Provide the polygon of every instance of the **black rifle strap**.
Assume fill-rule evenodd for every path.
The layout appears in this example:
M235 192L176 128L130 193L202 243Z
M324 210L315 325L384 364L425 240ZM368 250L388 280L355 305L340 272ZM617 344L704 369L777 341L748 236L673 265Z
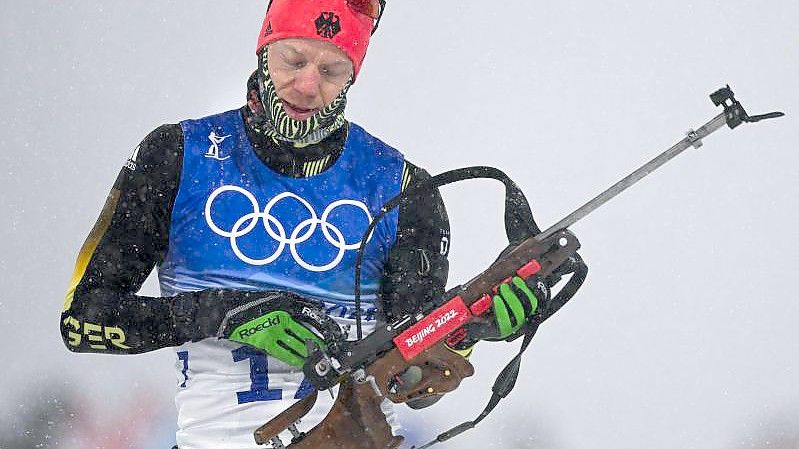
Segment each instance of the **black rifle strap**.
M539 321L543 322L551 316L567 303L576 293L581 287L587 276L588 268L579 254L575 253L567 262L571 265L562 272L563 275L572 274L570 279L548 303L546 309L541 311L541 316Z
M446 441L464 432L473 428L491 413L501 400L506 397L513 390L519 373L522 356L528 347L539 326L538 322L528 322L525 325L524 339L516 356L505 366L496 379L492 388L492 394L487 404L481 413L473 420L464 422L440 434L433 440L418 448L419 449L425 449L437 443Z

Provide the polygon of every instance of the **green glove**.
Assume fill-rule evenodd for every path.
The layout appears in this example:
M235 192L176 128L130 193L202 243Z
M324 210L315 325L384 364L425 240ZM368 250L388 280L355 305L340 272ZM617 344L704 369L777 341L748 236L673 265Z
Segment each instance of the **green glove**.
M324 342L315 334L304 325L293 319L286 311L274 311L248 321L237 327L228 335L228 339L257 348L282 361L292 366L301 367L308 356L305 340L312 340L321 348L325 347Z
M286 292L269 292L254 300L249 301L228 311L217 331L217 338L224 338L256 348L292 366L301 367L305 360L309 356L305 341L310 340L323 350L327 347L325 340L336 341L341 338L340 328L320 307L317 303Z
M534 277L526 281L520 277L515 276L508 282L500 284L497 293L493 298L493 309L497 334L494 339L505 340L517 333L523 326L525 322L539 310L539 306L548 301L549 292L545 285L541 283Z

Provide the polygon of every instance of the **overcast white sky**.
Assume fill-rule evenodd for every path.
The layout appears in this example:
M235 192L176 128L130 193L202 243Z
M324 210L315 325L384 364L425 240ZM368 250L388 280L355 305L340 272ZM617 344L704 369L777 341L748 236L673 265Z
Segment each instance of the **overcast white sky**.
M794 283L799 251L797 224L797 137L799 4L789 0L544 2L517 1L392 0L350 98L347 115L433 173L468 165L492 165L507 171L526 191L542 228L549 225L719 113L706 96L728 82L751 114L783 109L789 116L772 122L722 130L573 227L592 272L582 292L541 330L527 355L516 391L485 423L445 447L630 448L708 448L761 447L799 428L799 312ZM170 417L173 382L171 350L134 357L72 355L62 346L56 324L75 257L121 165L142 137L157 126L239 107L244 101L244 82L255 65L254 49L266 1L60 2L4 2L0 31L0 271L0 350L5 361L0 398L0 423L37 398L69 390L93 398L85 406L105 411L147 393ZM452 283L464 281L485 267L503 245L501 189L487 182L448 187L444 192L453 228ZM481 344L473 358L478 374L453 395L425 412L409 415L410 424L438 423L422 434L428 437L479 412L498 367L511 357L516 345ZM157 292L149 282L144 293Z

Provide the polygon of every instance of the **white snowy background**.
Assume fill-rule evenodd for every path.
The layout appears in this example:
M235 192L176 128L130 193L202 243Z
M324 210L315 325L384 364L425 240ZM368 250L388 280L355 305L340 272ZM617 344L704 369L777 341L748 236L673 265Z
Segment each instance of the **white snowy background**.
M391 0L350 99L347 115L433 173L468 165L492 165L507 171L526 191L542 228L548 226L719 113L706 96L728 82L751 114L783 109L786 118L714 133L700 150L690 150L574 227L592 272L581 293L540 330L523 364L516 391L480 427L441 448L799 448L799 304L795 295L799 247L796 213L799 175L797 110L799 61L799 3L792 1L519 1ZM0 447L171 448L174 422L172 351L125 357L70 354L61 343L57 322L74 260L122 164L141 139L156 126L239 107L244 102L244 84L255 65L255 45L266 1L58 1L3 2L0 23L0 351ZM504 245L501 219L502 189L486 181L444 188L453 229L451 285L481 271ZM420 413L402 410L416 444L481 411L495 373L516 350L516 345L480 344L473 358L478 374L437 405ZM142 293L158 293L151 278Z

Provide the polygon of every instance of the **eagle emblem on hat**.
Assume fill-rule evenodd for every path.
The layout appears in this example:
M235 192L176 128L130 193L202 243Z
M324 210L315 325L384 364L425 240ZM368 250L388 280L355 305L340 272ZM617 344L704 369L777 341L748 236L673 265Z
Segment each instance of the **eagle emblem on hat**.
M319 17L315 21L316 29L318 35L324 38L331 39L341 31L340 19L338 15L333 12L322 12Z

